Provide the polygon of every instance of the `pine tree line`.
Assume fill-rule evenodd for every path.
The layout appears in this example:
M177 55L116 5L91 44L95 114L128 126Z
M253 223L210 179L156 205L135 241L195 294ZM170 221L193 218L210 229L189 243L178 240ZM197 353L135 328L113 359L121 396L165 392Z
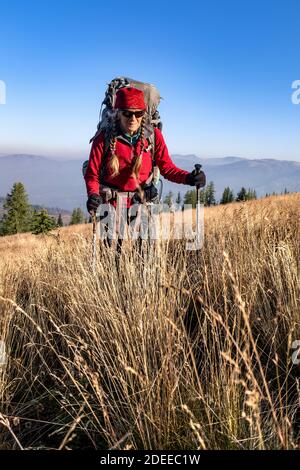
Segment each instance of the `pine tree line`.
M205 188L200 190L200 202L208 207L213 206L219 204L225 204L230 203L236 201L246 201L254 199L257 199L256 191L250 188L248 190L242 187L235 197L234 191L230 187L226 187L223 192L222 196L219 202L217 202L215 194L215 189L214 182L210 181ZM164 197L163 203L168 205L169 207L173 206L175 201L178 208L182 204L182 200L184 205L192 205L192 207L196 207L197 198L197 194L195 188L186 192L183 198L183 200L180 191L177 195L176 200L172 191L171 191Z
M3 205L5 212L0 222L0 236L8 235L26 232L31 232L34 234L47 233L52 230L59 227L63 227L62 215L59 214L58 220L48 214L47 210L43 208L38 210L29 204L28 197L24 185L20 182L14 184L11 192L5 199ZM165 197L163 203L167 205L171 208L176 204L177 208L184 205L191 205L196 208L197 198L197 194L195 188L186 192L183 198L180 192L178 192L176 198L171 190ZM218 204L227 204L236 201L245 201L257 199L257 195L255 190L242 187L236 196L230 187L226 187ZM213 206L217 204L215 193L215 187L213 181L210 181L205 188L200 190L200 202L206 206ZM80 224L88 222L83 212L80 208L75 208L72 213L71 218L70 225ZM274 191L272 194L266 194L266 197L277 195ZM282 194L289 194L286 188Z
M196 207L197 198L196 191L197 190L193 189L186 192L183 198L183 200L180 192L177 193L176 200L172 191L171 191L164 197L163 203L167 205L172 208L175 202L178 208L182 203L185 205L192 205L192 207ZM211 181L205 188L200 190L200 202L207 206L211 206L216 205L215 190L214 183Z
M3 207L5 211L3 216L0 220L0 236L11 235L19 233L23 233L30 232L37 235L40 234L45 234L56 228L64 226L62 216L60 213L56 222L55 217L49 215L47 210L43 208L37 209L29 204L28 197L24 186L21 182L17 182L13 186L11 193L8 194L4 200ZM85 218L83 212L79 207L73 210L71 218L70 225L83 223Z
M77 208L73 210L71 217L70 225L81 224L85 222L85 216L83 212L80 208Z

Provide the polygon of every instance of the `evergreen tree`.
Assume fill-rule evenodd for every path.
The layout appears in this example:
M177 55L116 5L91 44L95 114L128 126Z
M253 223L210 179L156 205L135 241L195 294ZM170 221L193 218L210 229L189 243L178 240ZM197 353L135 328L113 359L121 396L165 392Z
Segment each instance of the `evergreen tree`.
M3 220L0 220L0 236L1 236L5 235L4 224Z
M31 227L32 233L36 235L41 234L46 234L55 228L57 228L57 224L54 218L50 216L49 215L46 209L41 209L43 210L37 211L35 210L32 218Z
M176 200L176 204L180 205L182 201L181 194L182 193L178 192Z
M165 196L163 203L168 205L170 207L173 205L174 201L174 196L172 191L168 191L170 192Z
M192 205L193 209L194 208L196 207L197 199L197 194L196 190L189 190L185 193L183 203L184 201L184 205ZM200 192L200 203L203 204L205 203L205 191L207 190L201 189Z
M59 227L63 227L64 226L62 216L60 212L59 214L59 218L58 216L57 224Z
M77 208L73 210L71 217L70 225L80 224L84 223L84 221L85 217L83 211L79 208Z
M189 190L185 193L184 198L184 205L192 205L193 208L197 207L196 206L196 191L194 190Z
M247 192L245 188L243 186L240 191L238 193L236 199L236 201L245 201L246 199Z
M257 195L255 190L249 188L246 194L246 200L250 200L257 199Z
M211 181L207 186L205 190L204 191L204 202L205 206L209 206L216 205L215 192L214 183Z
M6 199L2 207L8 211L4 214L2 222L2 231L4 235L7 235L19 233L26 232L30 230L30 221L32 214L30 206L28 202L28 196L25 189L24 185L20 182L14 184L11 193L7 195Z
M226 187L223 192L222 199L221 197L220 204L225 204L233 202L234 198L233 191L228 187Z

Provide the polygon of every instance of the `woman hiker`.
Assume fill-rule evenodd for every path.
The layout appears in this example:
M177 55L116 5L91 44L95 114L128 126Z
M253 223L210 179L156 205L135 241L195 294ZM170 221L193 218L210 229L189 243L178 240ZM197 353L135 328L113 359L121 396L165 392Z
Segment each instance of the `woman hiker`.
M118 195L121 194L126 199L125 203L127 208L144 201L154 201L158 193L155 185L146 183L153 170L153 158L163 177L175 183L201 187L205 186L205 175L202 171L198 174L194 169L191 173L175 166L169 155L167 147L162 134L158 128L154 128L154 138L155 144L154 155L152 155L147 138L148 130L145 126L144 119L146 108L143 91L132 87L125 87L118 90L114 107L117 111L110 135L107 137L104 131L99 134L93 142L86 171L84 176L88 193L87 209L90 214L95 213L101 203L108 202L116 207ZM123 241L119 240L118 247L120 248ZM128 217L127 224L132 220ZM109 238L107 243L112 244Z

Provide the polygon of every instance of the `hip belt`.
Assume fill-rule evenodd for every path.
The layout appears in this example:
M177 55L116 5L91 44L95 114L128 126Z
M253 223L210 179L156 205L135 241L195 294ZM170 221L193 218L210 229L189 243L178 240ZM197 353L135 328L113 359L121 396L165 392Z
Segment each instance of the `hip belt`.
M138 194L138 191L122 191L106 186L103 185L101 188L100 195L102 198L104 202L115 201L119 198L123 198L127 197L127 198L131 199L136 195Z

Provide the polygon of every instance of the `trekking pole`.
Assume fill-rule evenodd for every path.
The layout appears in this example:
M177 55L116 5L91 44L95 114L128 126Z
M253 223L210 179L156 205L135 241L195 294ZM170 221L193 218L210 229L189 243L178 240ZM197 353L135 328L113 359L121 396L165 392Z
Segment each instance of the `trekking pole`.
M97 224L96 211L93 211L92 215L93 229L92 248L92 270L94 275L95 275L96 261L96 232Z
M196 194L197 198L196 205L196 239L198 243L200 240L200 185L196 185ZM196 175L200 174L202 166L201 164L195 164L195 173Z

